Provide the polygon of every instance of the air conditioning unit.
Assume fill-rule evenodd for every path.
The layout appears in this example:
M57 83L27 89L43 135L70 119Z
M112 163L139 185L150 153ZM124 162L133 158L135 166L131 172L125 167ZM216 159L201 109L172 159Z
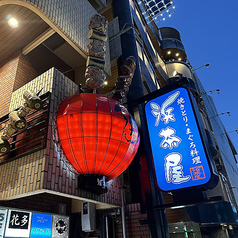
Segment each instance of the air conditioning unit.
M91 232L96 230L96 207L94 203L93 203L82 201L81 206L81 215L82 227L82 231L87 232Z

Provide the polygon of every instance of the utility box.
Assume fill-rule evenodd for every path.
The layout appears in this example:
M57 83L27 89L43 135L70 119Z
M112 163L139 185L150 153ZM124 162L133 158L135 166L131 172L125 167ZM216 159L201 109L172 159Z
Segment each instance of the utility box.
M86 202L84 201L80 204L82 205L81 214L82 227L82 231L87 232L91 232L96 230L96 207L94 203Z

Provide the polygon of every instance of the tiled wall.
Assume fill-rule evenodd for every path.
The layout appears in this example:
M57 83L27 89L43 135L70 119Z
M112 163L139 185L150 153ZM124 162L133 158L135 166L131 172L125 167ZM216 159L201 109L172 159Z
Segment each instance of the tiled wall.
M50 106L50 113L48 133L47 139L46 158L46 165L45 169L46 173L44 179L44 188L55 191L69 194L73 195L77 195L77 181L75 173L70 171L61 154L57 152L57 145L53 142L54 130L54 121L57 110L59 105L62 100L69 97L74 95L74 94L78 93L78 86L73 82L66 77L57 70L54 70L54 73L52 85L52 90Z
M8 62L0 67L0 80L1 78L0 85L0 103L1 101L0 110L0 117L8 113L9 105L11 97L11 94L13 90L14 85L14 81L16 73L18 61L18 56L16 55L14 55Z
M25 100L24 101L23 95L24 91L29 89L30 90L34 91L32 92L37 92L41 90L42 89L41 93L40 95L45 93L48 92L52 92L54 75L55 70L56 69L52 68L51 69L41 75L23 86L14 92L12 94L11 101L9 109L9 111L11 111L17 108L23 104Z
M16 0L16 2L23 2L30 3L32 9L32 5L37 8L36 13L42 17L42 14L48 18L70 41L70 42L81 50L86 55L88 40L87 35L89 30L88 25L91 16L98 12L96 11L87 0L39 0ZM109 44L107 41L107 52L105 70L110 75L110 61L109 48ZM101 1L105 4L105 0ZM27 7L27 3L25 6Z
M75 94L78 93L78 86L64 75L54 68L53 68L25 85L13 93L10 106L10 110L13 110L21 105L24 100L22 95L25 90L29 89L36 92L42 89L41 94L50 91L51 95L48 130L46 150L42 159L44 158L44 167L42 164L41 170L37 170L37 173L44 174L41 178L42 186L34 187L36 189L47 189L53 191L95 200L98 201L117 205L121 205L121 199L120 192L121 186L119 177L118 178L108 183L108 193L104 195L98 195L84 191L78 189L77 180L78 175L73 171L70 168L63 157L53 139L54 139L55 132L54 119L59 105L62 100ZM18 190L13 192L16 194L21 191ZM35 155L33 153L30 157ZM21 161L23 158L17 160Z
M14 83L13 91L17 90L18 89L33 79L39 75L38 71L32 66L30 61L27 56L23 55L24 54L19 53L19 58L18 63L17 70Z
M2 200L17 196L22 194L26 194L42 188L43 184L43 178L44 174L43 173L45 161L45 150L41 150L32 154L13 161L7 163L0 166L0 197Z
M11 96L11 93L25 84L36 77L38 73L31 65L29 61L26 56L22 55L20 52L16 52L9 60L8 58L8 62L3 63L0 67L0 80L1 78L0 85L0 103L1 101L0 108L0 117L8 113Z
M110 56L111 60L115 59L122 55L121 43L121 39L119 34L117 37L112 39L110 42ZM110 39L112 37L119 33L120 30L119 27L118 17L109 22L108 29L108 35Z
M87 0L56 0L58 1L52 0L25 0L25 1L35 6L46 15L47 15L49 19L53 21L59 28L63 32L79 47L85 52L86 52L88 40L87 38L88 30L88 23L91 16L96 13L96 10L91 6Z

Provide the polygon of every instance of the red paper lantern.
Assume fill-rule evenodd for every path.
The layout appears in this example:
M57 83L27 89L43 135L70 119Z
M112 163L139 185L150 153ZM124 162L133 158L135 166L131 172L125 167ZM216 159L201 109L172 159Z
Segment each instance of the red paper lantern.
M139 144L139 137L137 125L125 107L118 102L112 99L98 94L86 93L81 93L66 99L61 103L58 109L56 121L60 144L65 155L75 170L82 174L94 174L106 176L108 180L110 180L120 175L131 163L137 151Z

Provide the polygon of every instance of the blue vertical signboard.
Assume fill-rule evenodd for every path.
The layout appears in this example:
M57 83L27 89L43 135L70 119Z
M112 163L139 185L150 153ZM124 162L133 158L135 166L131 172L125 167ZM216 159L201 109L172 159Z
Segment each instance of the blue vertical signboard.
M39 238L37 237L46 238L51 238L51 231L52 219L52 215L39 213L33 213L32 218L31 230L30 237L33 238Z
M206 152L200 134L190 98L189 93L186 88L179 88L153 99L146 103L145 107L145 111L151 146L157 184L160 189L164 191L173 191L207 184L212 176Z

